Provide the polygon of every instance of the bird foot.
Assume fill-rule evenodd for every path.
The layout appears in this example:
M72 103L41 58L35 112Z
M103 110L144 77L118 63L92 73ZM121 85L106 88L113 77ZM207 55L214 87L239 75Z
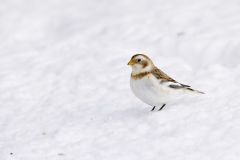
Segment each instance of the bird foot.
M162 107L157 111L161 111L166 105L167 104L163 104Z
M154 111L155 107L156 106L154 106L151 111Z

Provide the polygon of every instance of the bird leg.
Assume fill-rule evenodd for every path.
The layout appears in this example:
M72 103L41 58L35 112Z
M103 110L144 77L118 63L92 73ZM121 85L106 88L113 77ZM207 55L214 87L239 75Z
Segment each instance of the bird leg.
M162 106L158 111L162 110L164 108L166 104L163 104Z
M154 111L155 107L156 106L154 106L151 111Z

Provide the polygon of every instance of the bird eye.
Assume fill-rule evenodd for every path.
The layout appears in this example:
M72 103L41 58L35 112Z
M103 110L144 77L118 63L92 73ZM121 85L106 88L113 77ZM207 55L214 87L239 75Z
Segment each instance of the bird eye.
M141 62L141 59L137 59L137 62Z

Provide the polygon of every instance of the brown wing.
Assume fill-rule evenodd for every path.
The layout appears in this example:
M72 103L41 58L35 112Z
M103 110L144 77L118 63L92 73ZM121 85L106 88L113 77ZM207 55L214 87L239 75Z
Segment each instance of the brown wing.
M155 66L151 73L158 79L162 81L160 82L173 82L177 84L175 85L170 85L171 88L187 88L191 87L191 86L180 83L170 77L162 71L156 67Z
M161 79L162 81L163 82L168 81L173 82L177 82L175 80L170 77L162 71L156 67L154 67L154 68L151 72L157 79Z

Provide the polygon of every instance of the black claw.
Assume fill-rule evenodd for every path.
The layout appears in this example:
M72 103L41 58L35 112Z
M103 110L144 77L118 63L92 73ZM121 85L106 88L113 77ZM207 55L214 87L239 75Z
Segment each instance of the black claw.
M157 111L160 111L164 108L166 104L161 105L163 106Z
M155 107L156 106L154 106L151 111L154 111Z

